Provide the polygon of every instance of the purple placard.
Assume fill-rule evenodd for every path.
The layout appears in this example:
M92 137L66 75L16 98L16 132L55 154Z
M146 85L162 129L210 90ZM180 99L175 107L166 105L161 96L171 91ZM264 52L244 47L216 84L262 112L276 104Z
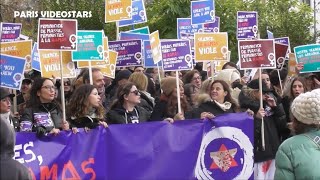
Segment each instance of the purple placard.
M171 40L169 41L161 41L162 54L163 60L163 70L166 71L187 70L191 70L192 68L192 58L190 45L190 41L188 40Z
M258 26L258 13L256 12L250 12L242 11L238 11L237 14L237 39L248 39L257 38Z
M113 50L118 52L118 56L116 64L116 67L121 67L136 66L140 66L143 64L142 61L142 44L141 40L122 40L120 41L109 41L109 49Z
M189 33L193 35L196 32L202 32L202 24L196 24L192 25L191 23L191 19L189 18L177 18L177 38L180 39L181 39L181 33Z
M0 39L1 37L1 42L10 42L18 40L21 32L22 24L20 23L1 23L1 33Z
M216 33L220 31L220 17L216 16L215 17L215 21L210 23L203 24L203 31L206 32L214 32Z

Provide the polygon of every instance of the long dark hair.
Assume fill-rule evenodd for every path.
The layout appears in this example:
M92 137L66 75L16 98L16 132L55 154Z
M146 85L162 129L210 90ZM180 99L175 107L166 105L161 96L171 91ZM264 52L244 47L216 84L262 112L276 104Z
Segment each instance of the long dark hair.
M304 90L305 93L306 91L306 87L307 89L306 84L306 79L302 77L298 76L293 78L292 79L290 82L290 84L289 88L290 88L288 92L289 92L288 97L291 103L293 101L295 97L294 96L293 90L292 89L294 82L298 81L302 83Z
M232 108L233 108L235 112L239 112L240 111L240 107L239 106L231 95L231 91L229 86L225 81L221 80L215 80L215 81L211 83L210 93L210 97L211 95L212 88L214 84L219 83L222 85L223 89L223 90L227 92L227 94L224 99L224 102L228 101L229 102L232 104Z
M131 82L127 82L127 83L122 85L118 87L117 96L117 98L113 103L110 108L111 109L115 108L116 107L122 107L125 101L124 97L125 95L129 95L131 91L131 88L135 85Z
M41 90L44 82L47 80L52 81L51 79L47 78L38 78L36 79L35 79L32 85L30 92L30 99L27 101L26 106L28 108L35 108L42 104L38 95L37 96L37 92ZM59 106L59 107L61 111L61 107L60 105L56 99L55 98L52 102Z
M89 84L86 84L79 86L74 92L72 95L70 100L68 104L67 111L67 116L69 120L71 116L72 117L78 117L76 118L84 117L89 114L90 109L88 108L90 107L88 99L93 89L94 91L95 87L95 86ZM95 108L96 110L96 115L97 115L99 119L103 119L105 111L103 106L102 105L97 108Z

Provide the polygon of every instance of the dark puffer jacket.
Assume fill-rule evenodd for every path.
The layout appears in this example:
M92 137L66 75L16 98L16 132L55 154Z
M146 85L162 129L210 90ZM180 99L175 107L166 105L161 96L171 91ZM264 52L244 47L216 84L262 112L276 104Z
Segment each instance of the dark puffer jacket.
M29 121L31 122L33 127L32 131L35 131L35 127L39 126L36 121L35 119L35 115L39 113L48 114L50 114L52 122L51 124L49 123L48 123L44 125L40 125L44 128L45 128L46 132L50 132L53 128L57 128L57 129L61 128L62 124L62 112L59 105L55 103L42 103L35 107L30 107L25 109L20 119L20 121Z
M148 121L150 118L151 113L143 108L139 106L135 106L134 110L132 112L128 112L122 107L118 107L116 106L109 111L106 116L106 122L109 124L124 124L133 123L132 121L131 123L130 117L134 116L138 116L137 117L140 123Z
M286 116L282 104L278 103L276 107L270 108L265 102L262 103L267 115L264 118L264 128L265 150L262 149L261 128L262 120L258 118L254 117L254 151L255 157L254 155L255 162L262 162L268 160L274 159L277 151L280 144L280 139L279 135L282 131L286 129ZM245 95L243 91L239 95L239 99L240 107L244 109L251 109L256 114L260 108L260 104L259 100L255 100L250 97Z

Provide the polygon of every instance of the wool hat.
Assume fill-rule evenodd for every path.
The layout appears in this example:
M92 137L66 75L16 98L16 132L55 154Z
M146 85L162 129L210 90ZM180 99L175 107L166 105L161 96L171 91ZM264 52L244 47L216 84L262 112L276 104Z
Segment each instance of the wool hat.
M215 80L222 80L226 82L230 87L232 83L237 80L241 78L240 73L238 70L234 69L224 69L220 71L215 78Z
M16 95L10 93L9 90L5 89L7 88L0 87L1 100L9 96L11 98L12 98Z
M312 124L320 124L320 89L315 89L315 90L301 94L297 97L296 97L292 103L291 107L291 111L294 117L299 121L305 124L311 125Z
M247 86L252 89L259 89L259 79L255 79L251 81ZM267 86L263 80L262 83L262 91L265 92L269 92L273 90L270 90Z
M171 95L171 94L174 90L176 87L176 78L174 77L166 77L168 78L164 78L162 79L160 85L161 83L161 88L163 92L163 94L165 94L167 96ZM179 79L179 83L182 84L184 83Z
M117 73L116 73L115 77L115 81L117 82L123 79L129 79L130 75L132 74L129 70L125 69L126 70L122 70Z

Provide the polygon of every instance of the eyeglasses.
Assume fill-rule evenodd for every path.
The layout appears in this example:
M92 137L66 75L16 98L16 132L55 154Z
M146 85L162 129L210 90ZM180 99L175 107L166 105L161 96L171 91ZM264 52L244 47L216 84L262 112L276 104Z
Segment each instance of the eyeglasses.
M47 90L54 90L58 89L54 86L43 86L40 88L45 88Z
M200 76L192 78L192 80L201 80L202 78L203 77Z
M140 96L140 92L138 90L134 90L136 91L129 92L135 94L136 96Z

